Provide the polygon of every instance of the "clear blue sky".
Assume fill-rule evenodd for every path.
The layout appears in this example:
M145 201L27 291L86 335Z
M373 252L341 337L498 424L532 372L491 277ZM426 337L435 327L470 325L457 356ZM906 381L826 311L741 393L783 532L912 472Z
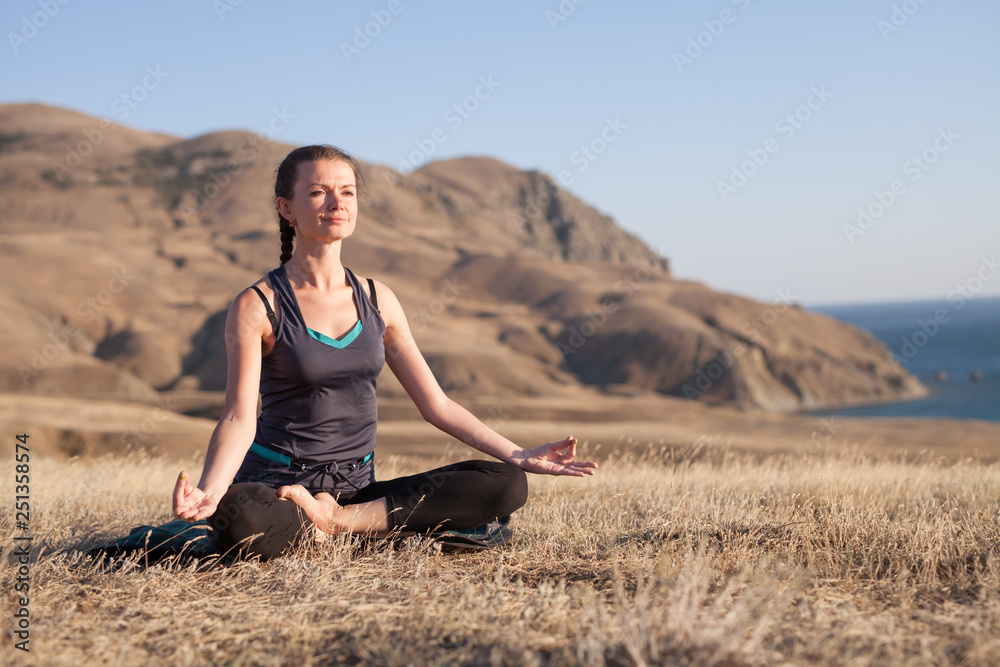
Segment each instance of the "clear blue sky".
M365 160L400 168L400 158L432 159L488 154L521 168L563 175L566 189L608 214L672 260L676 276L767 301L786 288L808 305L945 297L960 284L978 295L1000 295L1000 272L988 262L1000 253L1000 167L1000 4L994 0L847 0L836 2L725 0L698 2L527 1L447 3L379 0L353 3L234 1L165 2L9 0L0 5L3 32L1 102L39 101L186 138L222 129L266 128L276 108L295 116L276 139L290 144L335 143ZM144 80L153 86L126 116L113 103ZM157 84L146 73L157 66L164 75ZM859 207L877 215L858 223Z

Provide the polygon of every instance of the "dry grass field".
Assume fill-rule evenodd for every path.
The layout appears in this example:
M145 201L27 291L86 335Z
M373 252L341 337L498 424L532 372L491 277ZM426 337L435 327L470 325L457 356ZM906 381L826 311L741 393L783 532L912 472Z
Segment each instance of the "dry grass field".
M170 520L169 494L179 463L137 454L104 459L32 461L31 653L16 651L9 633L16 566L5 557L0 567L2 665L199 665L427 664L926 665L995 665L1000 663L1000 466L992 462L828 451L754 456L718 450L674 449L605 460L594 479L532 477L529 504L515 515L516 538L510 549L464 554L438 554L423 540L409 538L392 548L361 546L339 538L267 563L247 562L203 572L190 566L95 568L81 558L80 550L127 533L135 525ZM9 555L14 534L12 463L0 464L0 543ZM451 459L382 457L379 477L403 474Z

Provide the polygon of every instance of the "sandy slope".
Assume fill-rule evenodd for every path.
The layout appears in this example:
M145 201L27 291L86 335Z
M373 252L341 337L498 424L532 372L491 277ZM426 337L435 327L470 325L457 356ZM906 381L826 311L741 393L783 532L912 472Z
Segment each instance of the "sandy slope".
M540 172L519 170L488 156L434 162L406 176L380 165L362 165L367 183L356 232L344 246L344 260L358 275L379 278L396 292L435 375L451 394L466 399L485 396L573 397L596 387L694 398L703 402L781 411L921 396L926 388L893 361L887 349L869 334L798 306L792 285L766 304L673 278L666 259ZM0 265L15 279L0 286L0 392L156 403L164 390L191 389L218 391L225 387L225 354L221 333L228 307L236 295L278 264L279 240L272 198L275 167L290 148L244 132L216 132L187 140L118 127L100 134L101 120L71 111L36 104L0 105ZM92 136L102 140L82 157L71 155Z

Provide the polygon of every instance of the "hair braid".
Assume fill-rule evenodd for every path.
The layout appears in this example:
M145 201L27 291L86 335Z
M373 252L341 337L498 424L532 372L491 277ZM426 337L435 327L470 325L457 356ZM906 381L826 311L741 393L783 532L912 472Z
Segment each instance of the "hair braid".
M295 229L291 225L288 220L279 214L279 227L281 243L281 252L279 260L281 264L285 263L291 258L294 247L293 241L295 234Z

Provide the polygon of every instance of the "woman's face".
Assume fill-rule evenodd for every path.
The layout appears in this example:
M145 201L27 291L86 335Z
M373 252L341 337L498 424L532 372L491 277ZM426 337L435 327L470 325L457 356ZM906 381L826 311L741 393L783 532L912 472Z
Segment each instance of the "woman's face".
M358 211L356 178L353 169L348 162L323 160L299 163L293 199L278 198L276 204L280 213L294 225L297 237L312 237L321 242L346 238L354 231Z

